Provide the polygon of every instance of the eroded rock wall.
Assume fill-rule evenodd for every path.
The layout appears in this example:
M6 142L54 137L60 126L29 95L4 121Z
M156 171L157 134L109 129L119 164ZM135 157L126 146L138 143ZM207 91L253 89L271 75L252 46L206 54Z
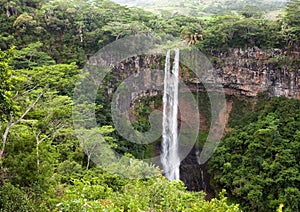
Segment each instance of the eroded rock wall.
M220 82L223 86L228 94L242 95L254 97L260 92L267 91L272 97L277 96L283 96L300 99L300 68L291 63L300 59L279 50L279 49L263 51L257 48L250 48L244 51L236 49L232 50L225 56L219 56L219 63L214 63L215 70L218 74Z
M225 53L217 52L212 52L209 58L215 70L208 70L213 72L217 83L222 85L227 95L240 95L250 97L255 97L260 92L267 91L271 97L284 96L292 98L300 99L300 67L294 64L295 60L299 62L299 55L289 55L281 50L278 49L263 51L257 48L248 48L247 50L233 49ZM159 76L154 76L150 74L151 70L163 70L164 66L163 62L164 58L160 56L152 56L142 57L138 56L122 62L118 65L114 67L114 73L115 81L119 80L123 80L132 74L136 74L143 70L149 73L145 75L143 84L149 83L149 80L159 80L159 82L155 82L155 84L163 84L163 79ZM190 71L183 67L181 67L180 74L181 80L188 84L190 88L194 90L196 89L201 90L200 81L205 82L206 79L199 79ZM141 95L145 95L144 91Z

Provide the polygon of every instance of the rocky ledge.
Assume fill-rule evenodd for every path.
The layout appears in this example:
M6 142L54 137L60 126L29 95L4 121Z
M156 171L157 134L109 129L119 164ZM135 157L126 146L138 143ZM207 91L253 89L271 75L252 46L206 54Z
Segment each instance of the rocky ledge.
M268 50L264 51L255 47L244 50L238 49L232 49L225 53L219 52L212 52L208 57L214 68L213 72L216 77L216 82L222 85L227 95L239 95L251 97L255 97L260 92L268 92L271 97L284 96L292 98L300 99L300 58L298 52L285 52L279 49ZM156 80L155 85L161 85L163 81L160 76L152 76L151 70L156 69L163 70L164 65L162 56L138 56L126 60L113 67L115 81L122 80L133 74L144 70L149 73L144 75L145 84L152 80ZM202 81L194 76L192 72L181 66L180 74L181 80L188 84L191 89L202 88L198 85ZM112 88L115 86L111 84Z

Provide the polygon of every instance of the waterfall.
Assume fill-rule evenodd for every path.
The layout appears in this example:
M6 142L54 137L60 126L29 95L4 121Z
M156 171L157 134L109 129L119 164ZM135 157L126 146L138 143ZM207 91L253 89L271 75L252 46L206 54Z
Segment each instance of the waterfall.
M165 66L164 88L163 101L163 130L162 153L161 160L166 177L170 180L179 180L179 173L180 159L178 153L178 128L177 130L178 123L177 119L178 111L178 83L179 61L179 49L175 49L175 57L173 66L171 72L170 63L170 50L167 52Z
M204 177L204 172L202 168L200 168L201 176L202 187L205 192L206 192L206 185Z
M196 154L197 162L199 165L200 166L201 180L202 189L206 192L207 191L206 186L204 175L204 171L201 166L200 159L200 152L198 148L195 153Z

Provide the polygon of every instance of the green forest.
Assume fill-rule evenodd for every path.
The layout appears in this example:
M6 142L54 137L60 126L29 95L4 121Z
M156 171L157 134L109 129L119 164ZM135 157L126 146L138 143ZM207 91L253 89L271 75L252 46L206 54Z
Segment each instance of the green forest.
M263 13L269 13L273 11L277 11L283 8L287 2L287 0L266 0L262 1L252 0L236 0L238 1L230 0L180 0L176 1L158 0L149 1L143 0L115 0L114 2L127 5L140 7L155 13L170 13L168 14L177 13L196 17L199 16L223 13L229 11L238 12L251 10L256 12Z
M115 41L140 34L154 35L161 40L173 40L162 45L165 49L180 44L182 48L201 50L211 60L222 64L222 59L213 54L220 51L224 54L232 49L245 49L255 47L265 50L281 50L284 54L271 60L278 67L288 67L290 72L299 73L300 65L300 0L280 1L263 1L263 4L252 1L253 5L233 3L210 4L204 1L182 1L181 5L191 8L187 15L163 10L157 13L135 7L123 6L108 0L73 0L69 1L57 0L50 1L40 0L0 0L0 7L0 207L0 211L10 212L19 211L186 211L204 212L259 211L300 212L300 100L281 97L270 97L266 91L255 97L237 96L226 96L233 104L225 134L215 152L207 164L207 172L214 195L208 199L205 191L190 191L182 181L169 181L157 166L143 162L121 161L114 164L109 168L134 176L153 171L155 176L143 179L123 178L101 168L91 161L92 152L87 153L76 135L73 123L74 90L82 75L82 71L89 58L102 48ZM88 129L90 133L100 133L109 146L121 155L134 159L149 158L155 154L155 146L160 140L148 145L132 143L123 138L115 129L111 113L112 94L106 90L109 83L114 83L113 89L120 83L117 73L112 73L104 81L93 104L83 104L82 109L93 107L96 115L97 128ZM160 95L146 99L142 99L134 106L135 121L133 125L136 129L143 132L149 129L148 116L152 109L149 105L153 102L154 108L159 108L163 103ZM209 120L209 111L204 110L210 101L205 94L195 94L202 97L199 106ZM280 10L279 15L273 19L266 19L265 13ZM198 139L200 143L207 137L208 132L203 129ZM98 142L91 137L91 144ZM160 64L153 64L154 68Z

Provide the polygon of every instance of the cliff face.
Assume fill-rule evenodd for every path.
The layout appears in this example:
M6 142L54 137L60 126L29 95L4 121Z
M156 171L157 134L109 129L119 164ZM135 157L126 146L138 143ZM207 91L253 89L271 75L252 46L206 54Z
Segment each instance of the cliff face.
M255 97L260 92L267 91L271 97L285 96L289 98L293 98L300 99L300 78L299 55L290 53L290 54L278 49L273 50L263 51L257 48L250 48L246 50L233 49L226 53L216 52L212 52L212 56L209 59L213 65L215 74L217 77L217 82L222 85L227 95L234 95L251 97ZM153 69L164 70L163 58L159 56L151 56L147 57L135 57L122 62L113 68L115 80L123 80L132 74L145 70L149 73L145 75L144 80L146 85L150 81L148 80L159 79L159 82L154 83L161 85L163 81L160 76L152 76L149 72ZM195 78L192 73L184 68L181 68L180 75L182 80L188 84L192 90L199 89L199 79ZM143 96L146 94L139 94Z
M300 59L278 49L276 50L263 51L256 48L250 48L244 51L237 49L232 50L226 55L218 55L218 62L214 64L215 70L218 74L220 82L226 91L227 94L242 95L254 97L260 92L267 91L272 97L277 96L283 96L300 99L300 68L294 62Z

